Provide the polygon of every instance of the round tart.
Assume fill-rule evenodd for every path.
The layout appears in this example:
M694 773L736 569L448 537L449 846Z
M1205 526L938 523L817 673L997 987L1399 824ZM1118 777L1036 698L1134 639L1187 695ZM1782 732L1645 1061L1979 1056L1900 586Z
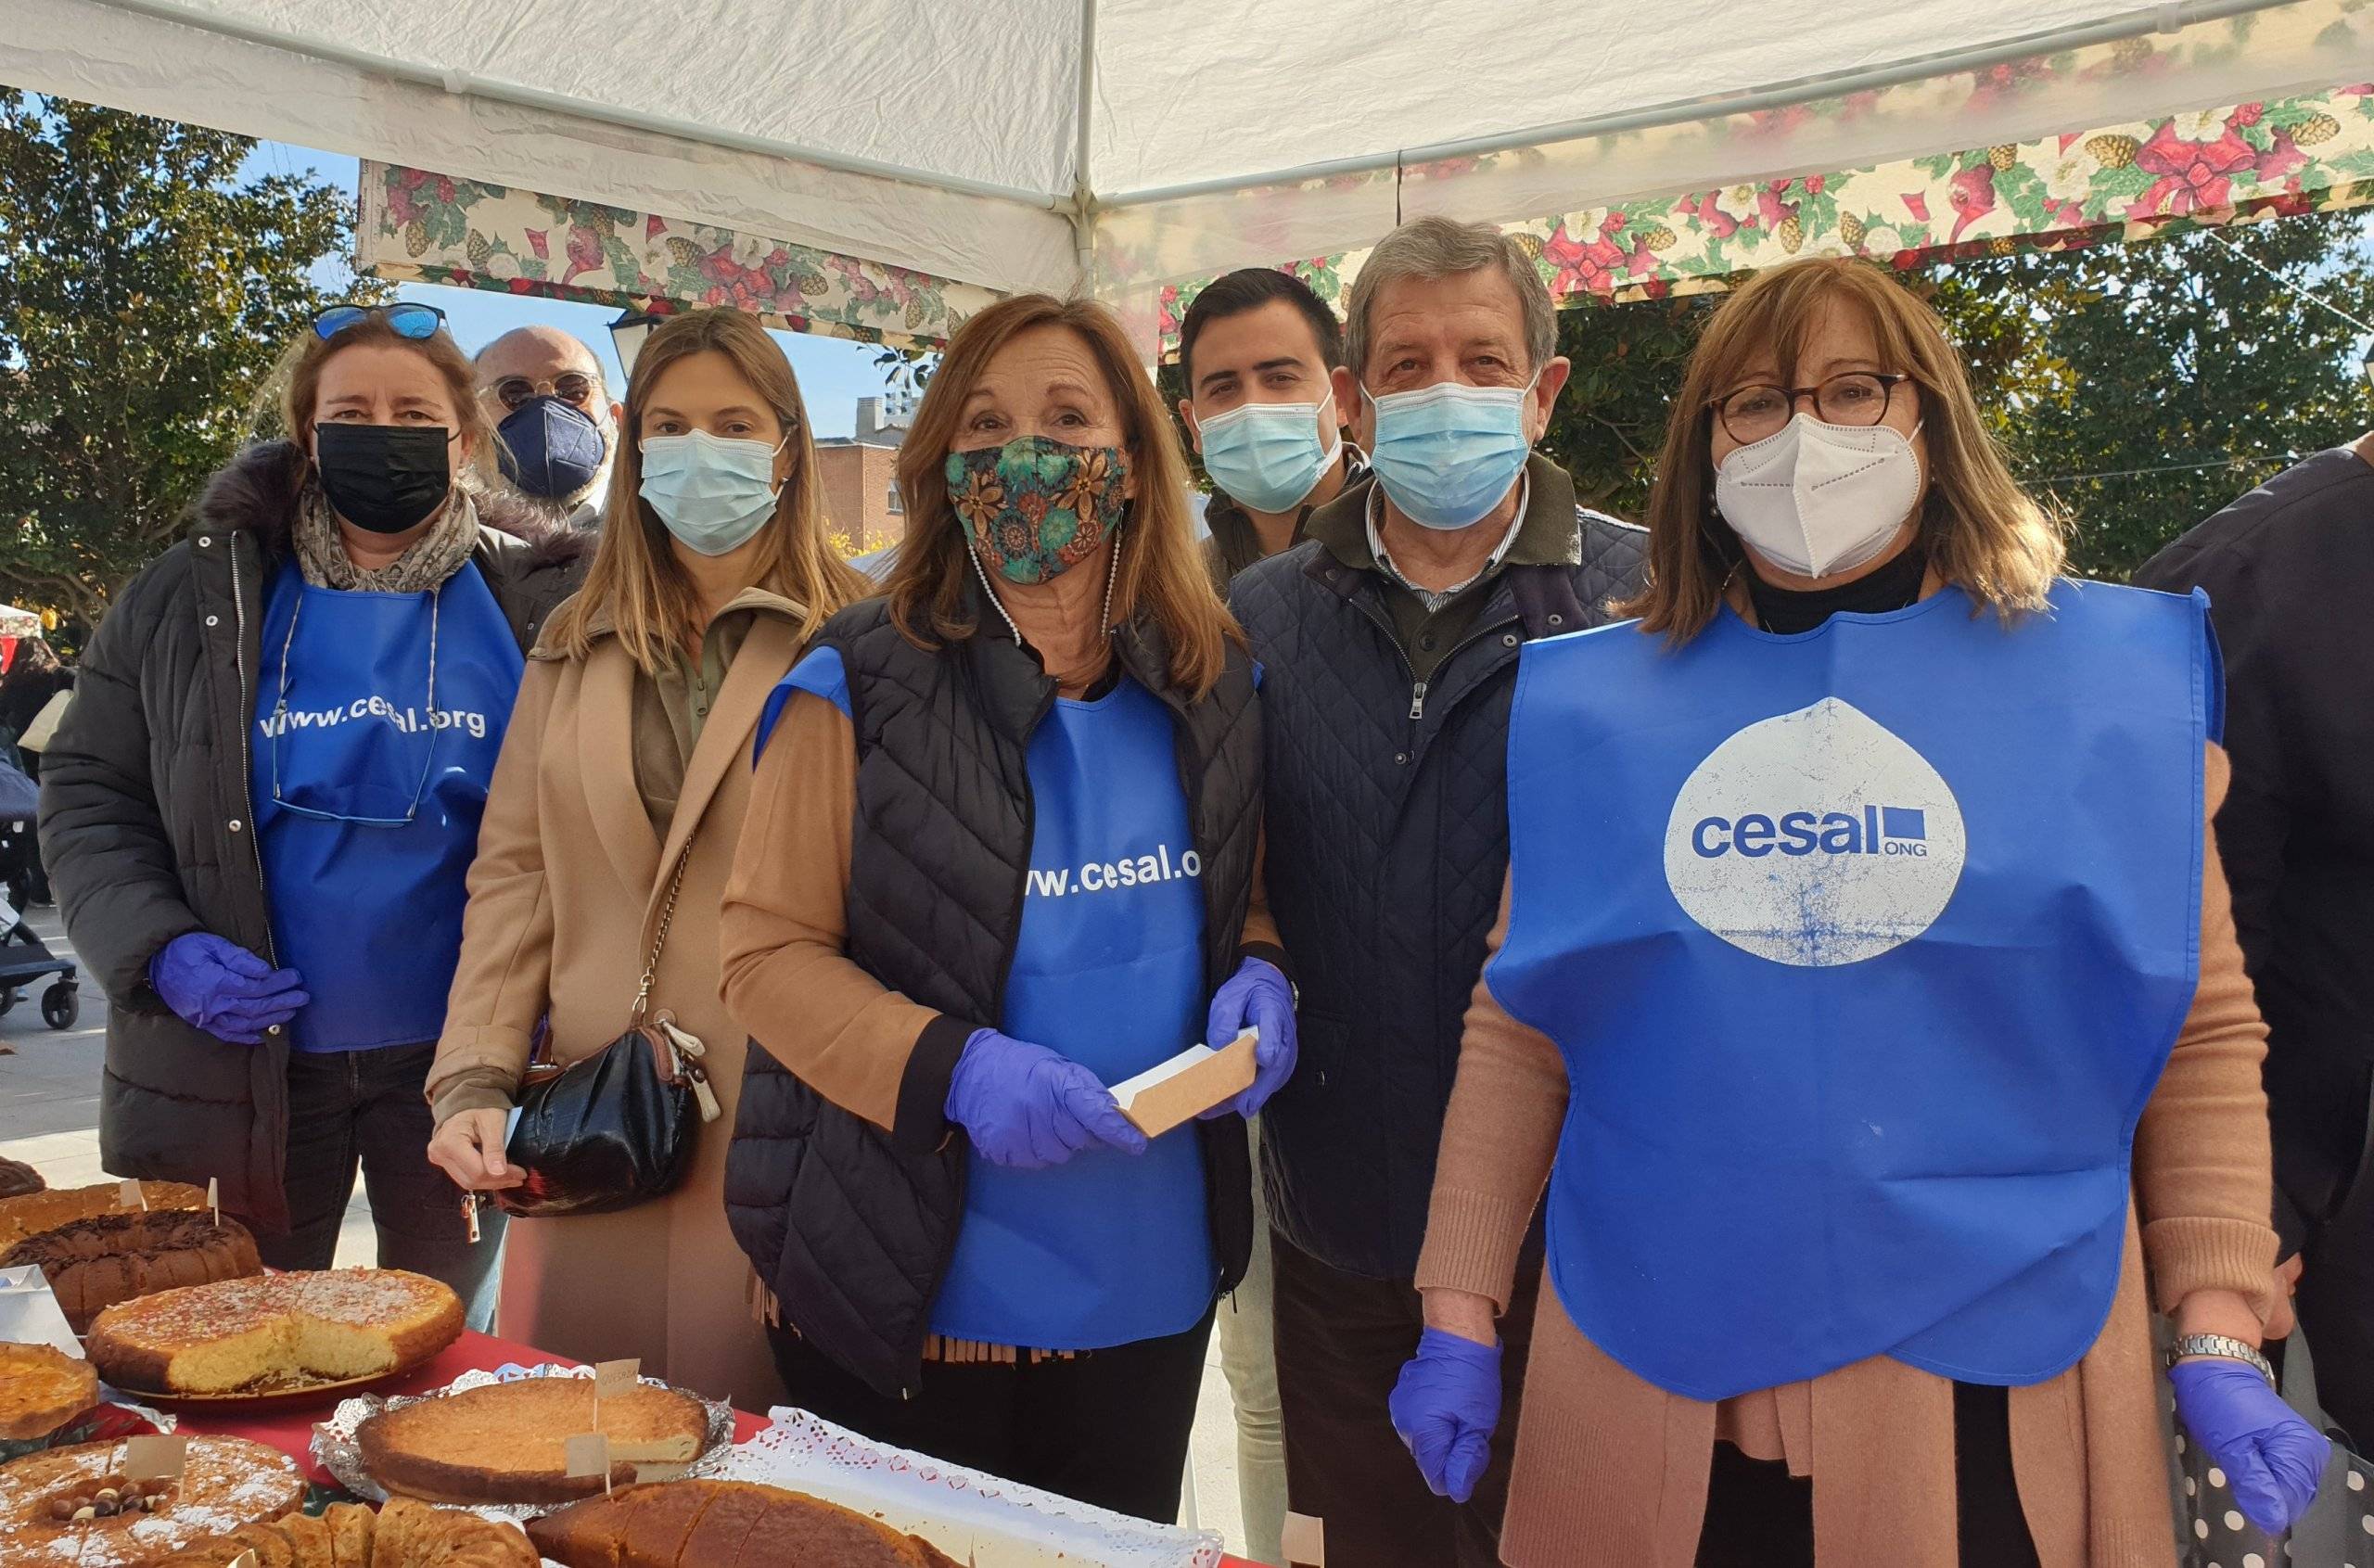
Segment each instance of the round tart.
M48 1436L98 1402L98 1376L88 1362L67 1356L47 1345L0 1343L0 1441L26 1441Z
M25 1239L0 1254L0 1268L39 1265L75 1333L82 1334L104 1307L168 1289L262 1274L262 1266L252 1236L234 1219L217 1223L201 1211L162 1209L122 1212L75 1221Z
M455 1293L440 1281L402 1270L357 1268L269 1275L173 1289L106 1308L93 1320L85 1340L85 1351L103 1377L121 1389L166 1395L266 1392L378 1376L414 1367L453 1343L464 1326Z
M0 1562L74 1564L78 1568L134 1568L162 1560L195 1541L229 1533L247 1523L279 1517L299 1505L304 1489L293 1460L274 1448L239 1438L201 1435L189 1438L185 1471L175 1482L131 1482L122 1475L123 1445L112 1442L85 1444L32 1454L0 1468Z
M708 1413L697 1397L649 1383L601 1401L597 1424L592 1379L551 1376L530 1378L411 1402L373 1414L360 1424L356 1438L364 1467L389 1493L461 1505L561 1503L604 1492L604 1476L568 1477L564 1445L568 1437L598 1430L609 1439L610 1485L672 1478L698 1457L707 1440Z

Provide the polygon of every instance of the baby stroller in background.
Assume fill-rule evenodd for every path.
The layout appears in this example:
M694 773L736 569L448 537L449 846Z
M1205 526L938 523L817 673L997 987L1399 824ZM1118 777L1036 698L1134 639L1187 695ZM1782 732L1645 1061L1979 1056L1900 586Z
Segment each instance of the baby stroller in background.
M0 1014L12 1009L21 990L45 977L55 976L41 994L43 1018L52 1029L68 1030L78 1021L80 1009L77 967L72 962L57 959L17 913L31 882L36 848L34 834L38 792L30 778L0 754L0 885L6 896L0 899Z

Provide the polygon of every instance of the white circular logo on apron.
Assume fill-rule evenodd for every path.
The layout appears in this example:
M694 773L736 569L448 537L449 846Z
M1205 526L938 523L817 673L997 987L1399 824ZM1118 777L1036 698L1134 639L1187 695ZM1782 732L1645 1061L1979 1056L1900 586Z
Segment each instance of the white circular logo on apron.
M1846 702L1828 697L1812 707L1752 724L1725 740L1689 775L1675 802L1666 832L1665 863L1668 885L1681 908L1704 928L1750 954L1795 966L1841 966L1875 957L1923 934L1942 913L1958 884L1965 859L1965 824L1946 780L1906 742Z

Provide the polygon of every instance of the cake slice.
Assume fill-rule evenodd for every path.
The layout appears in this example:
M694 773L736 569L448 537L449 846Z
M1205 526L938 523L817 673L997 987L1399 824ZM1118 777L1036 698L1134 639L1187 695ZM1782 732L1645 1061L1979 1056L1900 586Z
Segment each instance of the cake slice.
M370 1568L374 1529L374 1513L368 1506L361 1504L333 1504L324 1511L324 1520L329 1525L335 1568Z
M529 1523L528 1531L531 1545L544 1557L574 1568L627 1568L648 1562L673 1562L708 1508L721 1496L714 1484L680 1482L631 1487L566 1508Z

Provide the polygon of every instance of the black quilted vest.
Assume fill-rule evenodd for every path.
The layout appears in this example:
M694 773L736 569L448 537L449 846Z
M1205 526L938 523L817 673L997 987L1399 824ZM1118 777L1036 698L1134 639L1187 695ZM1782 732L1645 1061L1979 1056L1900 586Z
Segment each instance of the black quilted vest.
M849 956L890 988L955 1019L995 1025L1018 936L1033 827L1026 748L1056 694L1035 657L1006 635L991 611L981 633L935 651L915 647L888 622L885 600L870 600L839 613L820 633L846 662L858 760L857 810L847 905ZM734 1235L777 1298L787 1324L886 1396L916 1387L931 1309L954 1246L964 1205L964 1149L957 1128L932 1151L900 1149L884 1130L823 1099L753 1041L727 1165L724 1197ZM1120 666L1170 708L1193 842L1204 860L1206 985L1213 989L1235 969L1260 824L1261 730L1250 663L1233 647L1222 680L1204 700L1189 701L1171 685L1160 633L1142 625L1115 634ZM1244 1122L1232 1116L1193 1124L1203 1146L1207 1207L1221 1294L1241 1280L1250 1249L1250 1166Z
M1263 1110L1263 1160L1271 1222L1291 1243L1338 1268L1375 1279L1410 1280L1423 1237L1442 1122L1457 1064L1463 1015L1478 976L1507 866L1506 735L1522 641L1593 627L1612 618L1609 602L1638 591L1646 534L1631 525L1581 512L1574 564L1507 567L1463 639L1433 673L1420 712L1376 572L1349 568L1314 540L1238 575L1230 599L1264 669L1268 898L1299 987L1297 1072Z

